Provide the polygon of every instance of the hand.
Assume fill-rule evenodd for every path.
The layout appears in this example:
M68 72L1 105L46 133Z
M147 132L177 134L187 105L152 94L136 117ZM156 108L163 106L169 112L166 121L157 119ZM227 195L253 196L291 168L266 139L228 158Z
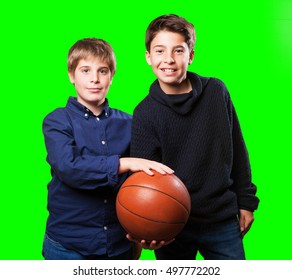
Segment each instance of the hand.
M138 244L144 249L152 250L156 250L160 248L169 244L175 240L173 239L172 239L168 241L162 241L158 242L155 240L154 240L150 242L146 242L146 240L142 240L140 241L135 239L129 234L126 235L126 236L129 240Z
M150 170L154 170L162 174L162 175L175 173L174 172L174 170L163 164L158 162L144 159L140 158L120 158L119 174L124 173L130 171L134 172L143 171L149 175L154 175L154 173Z
M248 232L251 227L252 224L254 220L254 216L253 212L246 210L240 209L239 212L239 219L240 229L242 233L242 237L243 236Z

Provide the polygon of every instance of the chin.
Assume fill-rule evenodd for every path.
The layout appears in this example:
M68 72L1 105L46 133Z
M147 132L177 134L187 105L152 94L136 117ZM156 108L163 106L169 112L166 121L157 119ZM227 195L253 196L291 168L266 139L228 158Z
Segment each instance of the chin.
M163 83L171 85L178 84L179 84L179 79L176 78L178 77L164 77L160 79L159 80Z

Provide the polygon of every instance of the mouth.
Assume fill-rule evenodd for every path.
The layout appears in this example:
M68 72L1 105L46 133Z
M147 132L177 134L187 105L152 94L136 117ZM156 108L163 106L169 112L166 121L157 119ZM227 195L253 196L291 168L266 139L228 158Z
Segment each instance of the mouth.
M101 88L87 88L88 91L93 92L99 92L103 89Z
M176 71L175 69L169 68L161 68L161 71L165 73L172 73Z

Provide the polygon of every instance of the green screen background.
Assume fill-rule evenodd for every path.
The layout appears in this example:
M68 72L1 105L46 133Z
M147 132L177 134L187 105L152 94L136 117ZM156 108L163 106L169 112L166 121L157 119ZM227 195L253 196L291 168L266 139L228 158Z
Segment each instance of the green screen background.
M46 186L50 178L50 170L45 160L46 154L41 128L43 117L55 108L64 106L69 95L75 95L74 89L67 78L66 58L69 47L79 39L87 37L103 38L112 44L118 61L117 72L108 96L111 106L132 113L135 106L147 93L154 76L151 69L145 62L144 33L150 21L161 14L174 13L183 16L195 25L197 36L194 61L189 69L201 75L218 77L226 83L237 111L249 153L253 174L253 181L258 187L258 195L261 200L259 210L255 212L255 223L244 239L247 260L277 260L292 259L291 226L291 116L292 70L292 1L277 0L266 0L237 2L231 1L195 1L149 0L142 3L127 1L58 1L2 2L0 9L1 33L1 138L1 161L0 216L1 220L0 243L0 259L41 260L41 249L47 215L46 206L47 193ZM150 251L143 251L142 259L152 259L154 254Z

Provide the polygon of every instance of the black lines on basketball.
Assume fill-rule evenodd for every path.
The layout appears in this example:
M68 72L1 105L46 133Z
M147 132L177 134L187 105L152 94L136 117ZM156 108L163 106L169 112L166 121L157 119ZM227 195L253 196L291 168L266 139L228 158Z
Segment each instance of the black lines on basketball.
M189 217L191 204L189 195L187 189L179 178L174 175L162 175L154 171L154 175L150 176L143 172L138 172L131 175L124 183L121 187L118 193L116 203L117 216L121 224L128 233L136 239L150 241L154 240L158 241L162 240L167 241L173 239L183 228L187 222Z

